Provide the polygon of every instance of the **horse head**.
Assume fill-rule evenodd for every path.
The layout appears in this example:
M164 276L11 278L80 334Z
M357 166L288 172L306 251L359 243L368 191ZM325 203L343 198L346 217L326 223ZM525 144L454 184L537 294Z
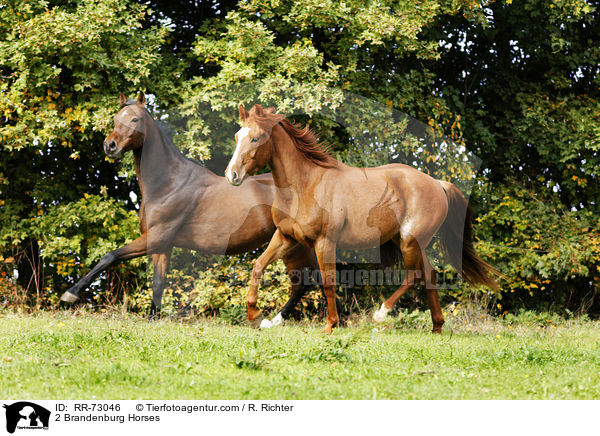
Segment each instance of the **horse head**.
M149 113L145 110L145 97L143 93L139 93L137 101L128 101L122 93L120 97L121 110L114 116L114 129L106 138L104 142L104 151L110 157L118 157L124 152L130 150L140 149L144 142L146 134L146 126L150 119Z
M240 185L248 175L254 175L261 169L266 166L271 157L272 149L271 133L272 129L277 123L286 117L282 115L275 114L273 109L264 109L257 103L249 112L241 104L239 107L239 113L242 126L240 130L235 134L236 144L236 149L227 167L225 174L226 179L234 186Z

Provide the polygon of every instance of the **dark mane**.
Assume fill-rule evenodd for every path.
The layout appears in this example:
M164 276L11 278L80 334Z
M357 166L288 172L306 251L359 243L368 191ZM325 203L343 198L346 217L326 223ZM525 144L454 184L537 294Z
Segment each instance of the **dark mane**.
M338 161L329 154L330 146L322 144L317 134L307 124L303 127L286 119L285 115L275 113L273 108L265 109L262 115L256 114L256 106L249 111L249 114L257 124L268 130L272 129L276 124L280 125L290 137L297 149L308 159L312 162L322 167L330 168L338 166Z
M172 142L171 136L168 132L168 127L151 113L147 106L144 105L142 108L147 113L151 120L156 126L160 136L164 144L168 147L175 150L180 156L189 161L203 168L207 168L204 163L194 158L184 155L182 151ZM132 106L138 103L135 99L129 99L124 103L120 105L120 110L127 106Z

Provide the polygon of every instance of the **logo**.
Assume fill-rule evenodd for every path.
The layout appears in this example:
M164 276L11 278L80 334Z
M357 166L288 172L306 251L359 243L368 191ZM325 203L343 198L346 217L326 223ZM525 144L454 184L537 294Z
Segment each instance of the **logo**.
M50 415L50 411L43 407L31 402L22 401L3 406L6 410L6 428L9 433L14 433L16 429L48 429Z

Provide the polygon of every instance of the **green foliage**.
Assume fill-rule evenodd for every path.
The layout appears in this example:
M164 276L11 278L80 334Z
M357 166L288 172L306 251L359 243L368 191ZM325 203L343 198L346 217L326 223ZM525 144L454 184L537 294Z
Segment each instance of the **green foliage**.
M547 327L561 325L565 324L565 319L556 313L527 311L521 308L516 315L508 314L502 318L502 321L508 325L515 325L534 326Z
M246 321L246 297L253 259L255 254L237 257L203 257L189 251L176 249L172 261L173 269L168 287L163 298L163 313L192 316L203 315L218 315L232 324L237 325ZM280 310L290 296L291 287L283 261L278 261L269 267L261 280L260 297L260 305L265 315ZM306 314L315 313L319 307L323 307L319 290L315 289L307 295L299 305ZM137 309L145 312L150 306L150 299L146 298L133 306Z
M3 311L7 309L14 309L21 310L28 307L30 303L30 299L26 292L10 279L13 274L15 267L15 259L11 257L4 258L3 256L0 256L0 311Z
M479 241L478 248L488 259L492 259L508 277L501 282L505 291L503 304L513 307L521 305L525 302L527 307L579 310L589 304L589 280L594 287L600 286L600 234L597 228L599 220L588 210L567 210L556 194L540 193L525 187L518 188L516 181L513 187L500 192L492 191L485 195L490 201L487 213L478 218Z
M469 147L481 158L486 169L486 187L473 192L481 215L477 234L481 241L478 248L510 278L503 283L504 303L508 309L524 304L528 307L567 307L571 309L598 311L599 267L598 237L600 233L598 177L600 96L598 90L599 39L600 11L597 5L586 1L550 2L528 0L519 2L501 1L490 3L485 25L454 17L443 17L431 31L431 36L443 39L444 54L431 69L438 75L451 110L461 115L463 133ZM467 33L466 46L460 40Z
M239 325L243 324L246 320L246 308L241 305L232 305L230 306L221 308L220 312L220 317L226 321L233 325Z
M105 254L133 240L138 230L139 222L135 213L126 209L114 199L109 199L104 188L102 195L92 195L84 194L83 198L77 201L56 206L46 213L40 208L36 217L22 220L10 227L1 229L0 241L5 246L18 243L26 238L34 237L39 241L40 253L44 260L46 271L46 280L41 289L42 293L36 297L46 299L46 303L55 304L67 285L72 285L74 279L86 272ZM146 258L140 258L118 266L113 273L119 276L120 288L137 288L139 279L143 281ZM104 301L105 296L94 293L97 288L92 286L92 298L97 297L96 301ZM113 290L122 293L125 289Z
M402 309L393 319L393 323L394 327L399 328L405 328L424 329L429 328L431 317L429 310L424 311L416 310L410 311L407 309Z
M152 84L153 90L168 96L164 73L171 68L160 63L159 49L168 32L164 27L142 27L149 12L145 7L132 2L115 1L49 2L40 0L32 2L0 2L0 217L0 251L16 257L19 285L27 292L50 298L63 290L105 252L135 237L134 205L128 200L129 192L137 190L128 177L117 177L118 167L104 160L101 145L118 105L117 98L120 91L142 89ZM119 268L122 274L112 277L125 288L131 287L144 276L141 262ZM103 277L103 288L114 288L109 274ZM37 270L41 276L33 283L31 277Z
M141 30L147 9L134 3L111 0L77 2L75 8L61 7L49 8L49 2L41 0L33 3L11 2L2 9L3 39L0 48L0 64L3 71L9 73L8 80L2 80L0 109L5 121L0 133L6 152L34 146L42 150L53 146L73 148L74 143L96 139L93 132L106 132L114 113L115 99L122 86L134 88L144 86L159 59L158 49L166 34L165 29L153 28ZM75 146L72 159L76 159L80 148Z

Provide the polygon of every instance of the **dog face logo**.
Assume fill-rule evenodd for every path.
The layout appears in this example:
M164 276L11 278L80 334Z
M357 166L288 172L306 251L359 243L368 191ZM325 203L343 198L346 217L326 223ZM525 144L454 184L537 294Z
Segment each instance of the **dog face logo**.
M6 428L9 433L14 433L16 428L23 429L48 429L50 415L50 411L34 403L24 401L2 406L6 409Z

